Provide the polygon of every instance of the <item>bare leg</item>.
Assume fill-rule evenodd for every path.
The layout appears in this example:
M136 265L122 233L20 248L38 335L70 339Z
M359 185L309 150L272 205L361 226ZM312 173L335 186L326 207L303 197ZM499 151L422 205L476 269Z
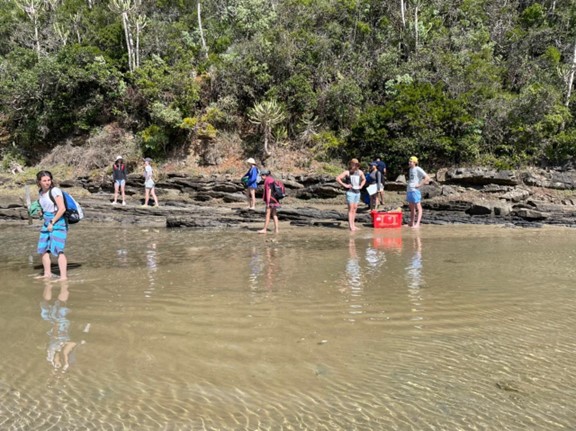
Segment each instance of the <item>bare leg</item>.
M145 189L145 197L144 206L147 206L148 204L149 199L150 195L150 189L146 188Z
M272 208L271 210L274 224L274 229L275 233L279 233L279 222L277 214L277 210L276 208Z
M117 182L115 180L114 185L114 195L113 204L117 203L118 194L119 190L119 186Z
M415 228L419 228L422 216L422 206L420 202L415 205L416 206L417 214L416 222L414 223L412 227Z
M268 226L270 221L271 211L272 209L268 206L266 209L265 224L263 229L257 232L259 233L263 233L263 234L267 233Z
M370 210L376 210L378 206L378 195L377 193L375 194L370 196Z
M381 191L377 192L379 203L381 206L384 206L384 192L382 191Z
M357 229L355 225L355 220L358 204L349 204L348 218L349 224L349 229L352 231L358 230Z
M415 222L416 214L415 215L416 209L416 204L413 203L409 203L410 213L410 220L409 225L410 227L414 226Z
M155 188L152 188L151 190L151 194L155 203L155 206L158 206L158 200L155 192Z
M58 256L58 264L60 272L60 280L62 281L67 280L67 258L65 254L61 252Z
M251 188L250 190L249 188L250 198L250 208L255 209L256 205L256 202L255 189Z
M44 272L44 278L51 278L52 275L51 270L51 261L50 254L46 252L42 256L42 261Z
M124 205L125 203L125 185L124 182L121 186L121 191L122 201Z

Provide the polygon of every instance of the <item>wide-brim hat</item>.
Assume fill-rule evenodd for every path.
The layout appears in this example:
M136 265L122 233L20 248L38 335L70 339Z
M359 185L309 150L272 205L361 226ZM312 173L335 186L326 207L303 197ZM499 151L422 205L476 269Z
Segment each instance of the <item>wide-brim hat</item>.
M255 158L248 158L246 161L247 164L250 164L255 165L256 163L254 159Z
M150 158L144 158L143 160L146 162L150 163L151 161L152 163L152 159Z

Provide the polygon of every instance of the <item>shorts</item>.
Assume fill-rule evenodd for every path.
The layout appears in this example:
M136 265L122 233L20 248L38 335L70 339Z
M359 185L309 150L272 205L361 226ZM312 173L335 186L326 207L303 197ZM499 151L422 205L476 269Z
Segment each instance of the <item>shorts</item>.
M417 204L421 202L421 192L418 190L414 190L412 191L408 191L407 194L406 198L408 202L409 203L413 204Z
M346 203L349 204L359 204L361 195L360 191L356 191L348 190L346 193Z
M150 179L145 181L145 187L146 189L150 189L154 188L155 184L153 180Z
M123 179L121 180L115 180L115 184L116 184L120 186L124 186L126 182L127 181Z
M54 213L44 212L44 222L42 227L40 233L37 249L38 254L43 254L48 252L55 256L64 253L67 238L68 226L64 218L60 218L53 226L53 230L49 233L48 228L49 221L54 217Z

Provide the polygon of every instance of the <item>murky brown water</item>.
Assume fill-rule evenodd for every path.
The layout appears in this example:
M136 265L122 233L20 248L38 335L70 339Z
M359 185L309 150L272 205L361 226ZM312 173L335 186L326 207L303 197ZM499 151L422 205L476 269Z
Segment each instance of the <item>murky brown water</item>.
M419 232L363 230L352 236L345 230L290 228L278 236L263 237L251 232L212 232L98 228L74 225L67 250L72 267L67 290L32 278L39 273L35 227L2 227L0 310L0 430L576 430L576 282L576 230L525 230L489 227L423 227Z

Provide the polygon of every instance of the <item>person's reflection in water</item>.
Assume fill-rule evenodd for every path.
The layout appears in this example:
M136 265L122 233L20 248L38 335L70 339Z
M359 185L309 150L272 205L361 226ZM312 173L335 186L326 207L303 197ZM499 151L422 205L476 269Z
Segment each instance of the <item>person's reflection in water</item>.
M250 261L250 280L251 290L255 293L258 291L260 286L268 293L272 293L276 279L277 265L277 249L271 244L266 244L263 252L258 251L253 247L252 258Z
M156 277L155 277L158 267L157 259L156 242L151 241L147 243L146 260L146 264L148 272L148 277L149 283L148 287L144 291L146 298L150 298L154 292L156 288Z
M276 267L276 253L277 251L275 247L269 246L266 249L266 289L269 293L273 290L276 272L277 268Z
M126 230L122 230L114 239L117 248L116 251L116 255L118 260L119 266L124 267L128 267L128 252L127 248L126 239L127 234Z
M424 284L422 273L423 264L422 263L422 248L421 239L418 232L413 239L413 249L414 251L410 263L406 268L406 274L409 293L409 298L412 308L413 315L412 320L416 320L419 321L424 319L421 315L422 309L422 305L421 288Z
M343 293L350 292L350 314L355 316L362 313L363 276L359 258L356 249L356 240L353 238L349 238L349 256L347 261L345 270L346 286L340 290ZM354 321L354 317L349 320Z
M251 290L256 290L258 287L258 280L263 270L263 266L262 257L259 248L252 246L251 258L249 264L250 270L249 281Z
M53 301L53 283L46 282L43 293L43 300L41 303L41 318L51 323L51 328L47 333L50 337L47 349L47 360L52 366L55 371L65 373L75 361L75 350L78 344L77 342L71 340L70 333L70 323L68 316L70 310L67 306L67 302L69 298L68 281L63 281L57 286L59 290L57 298Z

